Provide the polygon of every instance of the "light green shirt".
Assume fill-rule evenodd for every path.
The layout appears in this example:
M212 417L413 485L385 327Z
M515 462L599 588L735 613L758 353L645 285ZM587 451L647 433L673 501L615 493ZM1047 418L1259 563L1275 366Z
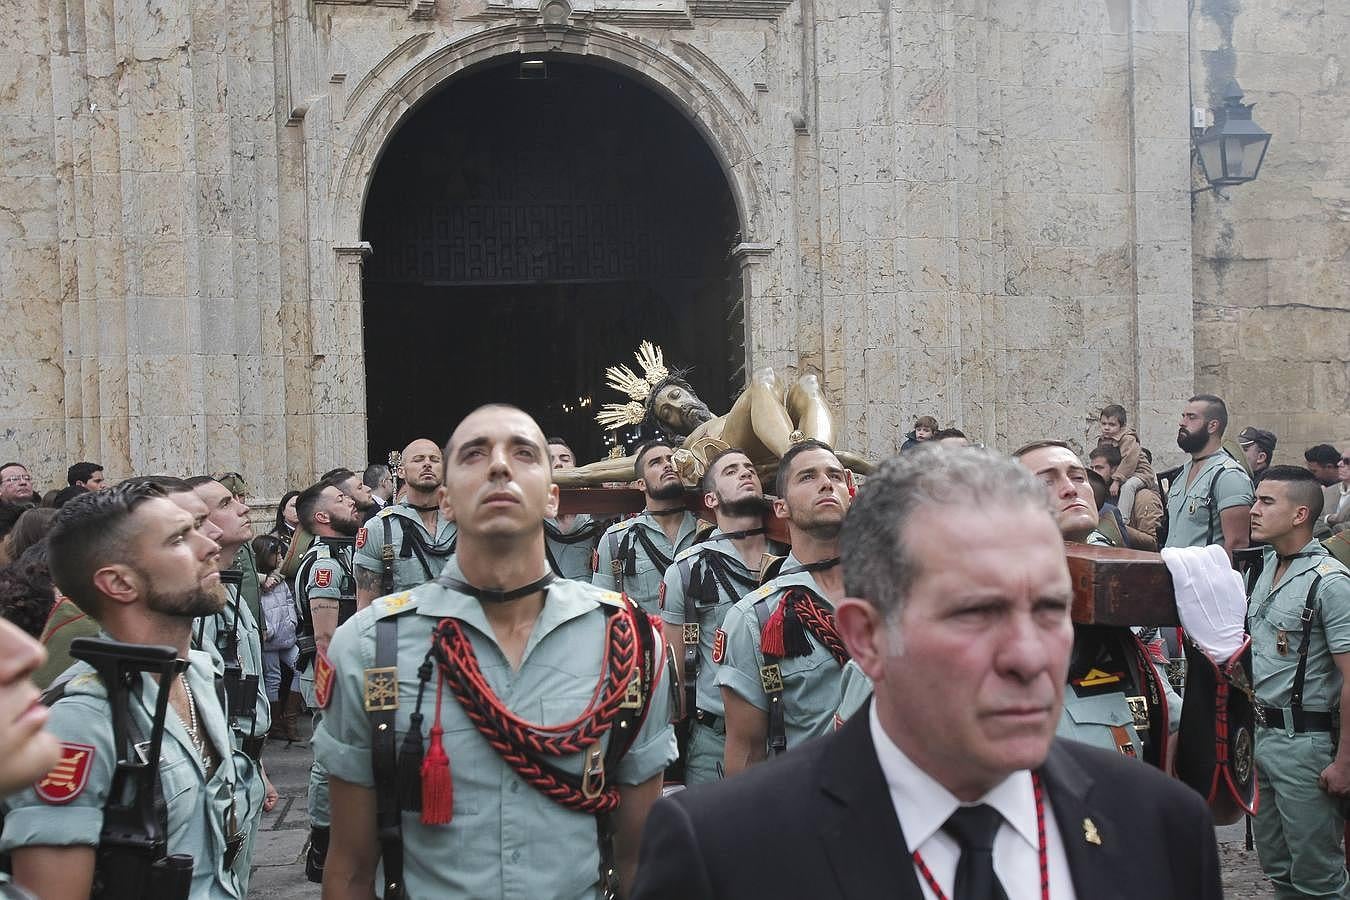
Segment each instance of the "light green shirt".
M193 647L220 655L222 659L228 641L237 636L237 651L243 677L257 676L257 690L252 721L246 716L237 717L231 724L239 743L245 738L263 736L269 731L271 724L270 704L267 697L263 674L261 630L247 603L240 603L237 587L228 586L228 603L219 613L194 620ZM234 627L238 615L238 628Z
M385 571L383 549L386 543L386 525L388 529L388 543L392 545L394 553L392 590L397 591L408 590L437 577L454 550L457 527L454 522L444 519L438 509L435 538L428 532L417 511L404 502L386 506L366 522L357 536L353 564L381 576ZM409 540L409 555L403 556L405 528L413 528L424 544L425 564Z
M1169 488L1167 502L1169 529L1165 547L1190 547L1224 542L1220 513L1224 510L1239 506L1251 507L1255 499L1251 480L1242 465L1220 450L1199 461L1199 470L1188 488L1187 480L1196 462L1188 459Z
M756 608L764 604L770 614L786 590L796 588L808 590L825 608L832 609L810 572L793 572L801 563L791 553L783 563L780 575L740 600L727 612L722 628L725 633L726 650L715 680L719 687L727 687L760 710L768 712L769 701L761 680L761 669L765 664L761 646L761 620ZM806 739L830 732L840 697L841 666L808 629L803 629L812 649L808 655L782 658L778 663L782 680L785 730L789 751Z
M241 854L233 871L223 867L227 836L261 811L262 785L249 758L233 748L231 735L217 699L215 679L219 673L209 652L189 652L188 682L192 689L199 725L209 736L217 763L209 779L178 715L171 708L167 714L159 770L162 793L167 804L168 854L188 854L195 859L190 895L194 898L241 898L240 878L249 863ZM29 846L97 846L116 761L109 705L102 681L88 664L78 661L70 670L64 696L53 705L46 729L67 744L66 753L88 753L88 779L81 792L58 806L41 799L32 787L8 798L0 849L6 852ZM145 673L130 703L132 715L145 737L150 733L158 684Z
M696 684L696 702L699 709L720 716L724 714L723 702L716 681L715 638L727 613L743 594L757 587L759 576L758 559L753 567L741 559L730 540L719 540L722 533L718 528L702 542L680 553L665 573L660 617L672 626L667 632L676 653L684 654L683 627L687 621L687 599L693 598L698 629L699 663ZM727 582L737 593L731 594L711 570L706 559L715 554L726 566ZM704 592L705 584L712 589L710 595Z
M661 526L662 518L645 512L633 518L620 521L608 529L602 537L597 549L594 584L626 595L651 615L660 616L659 592L667 567L679 553L691 546L695 540L698 520L692 513L685 511L681 519L676 541L672 546ZM665 563L652 559L637 531L644 532L654 548L666 558ZM627 563L628 553L623 552L625 543L632 554L633 566L630 574ZM619 563L619 572L614 571L615 560Z
M1278 584L1271 585L1278 560L1273 548L1266 549L1263 569L1253 586L1249 602L1247 622L1252 642L1253 679L1257 699L1265 705L1283 708L1289 704L1302 641L1303 625L1302 616L1311 586L1320 574L1305 671L1303 707L1310 710L1327 711L1339 708L1342 678L1331 654L1350 653L1350 572L1326 552L1319 542L1313 539L1299 553L1305 555L1294 558Z
M861 709L874 691L874 685L855 660L848 660L841 673L839 706L836 715L836 727L849 719Z
M434 582L375 602L339 628L328 651L336 672L332 696L314 740L315 757L334 778L373 788L370 721L364 706L364 671L374 665L376 623L385 616L398 615L399 705L395 721L400 745L417 702L417 670L430 648L433 628L446 616L459 620L472 645L487 684L508 710L536 724L560 724L577 718L590 703L600 678L609 613L623 601L616 595L579 582L558 580L548 587L544 607L531 632L520 666L513 671L478 601ZM450 690L445 690L439 708L453 784L453 818L447 826L424 826L415 812L402 815L406 881L410 897L535 900L544 897L572 900L598 897L598 857L595 817L559 806L520 778L472 724ZM676 756L668 677L664 665L640 732L615 772L606 773L611 784L638 785L660 774ZM549 759L555 765L580 777L584 753ZM429 731L436 713L434 681L423 702L424 730ZM452 559L445 574L461 579L457 563Z
M562 534L571 535L590 527L594 521L589 514L579 514L574 517L567 532L561 532L557 519L545 519L547 545L550 559L560 577L588 582L592 581L592 567L598 538L594 534L590 539L567 543L552 536L555 530Z

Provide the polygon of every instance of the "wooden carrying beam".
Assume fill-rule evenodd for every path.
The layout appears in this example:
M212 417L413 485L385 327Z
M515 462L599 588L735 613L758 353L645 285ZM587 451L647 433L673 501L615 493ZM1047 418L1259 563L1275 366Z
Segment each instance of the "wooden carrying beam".
M1085 624L1158 626L1178 624L1171 576L1158 553L1067 543L1066 552L1074 592L1072 614L1074 621ZM625 488L567 488L560 491L560 514L588 513L599 518L617 517L642 511L645 498L640 490ZM787 542L787 533L783 521L769 514L765 521L772 539ZM698 515L711 521L710 513L702 507L700 494L690 491L685 496L687 506Z
M1172 579L1160 555L1156 553L1072 543L1065 544L1073 591L1072 616L1075 622L1086 624L1157 626L1178 624Z

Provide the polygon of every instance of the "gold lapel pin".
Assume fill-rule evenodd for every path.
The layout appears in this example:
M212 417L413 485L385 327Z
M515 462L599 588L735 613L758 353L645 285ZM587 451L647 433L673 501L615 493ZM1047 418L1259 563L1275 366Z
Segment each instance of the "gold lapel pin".
M1095 824L1090 818L1084 818L1083 823L1084 838L1087 843L1099 846L1102 844L1102 840Z

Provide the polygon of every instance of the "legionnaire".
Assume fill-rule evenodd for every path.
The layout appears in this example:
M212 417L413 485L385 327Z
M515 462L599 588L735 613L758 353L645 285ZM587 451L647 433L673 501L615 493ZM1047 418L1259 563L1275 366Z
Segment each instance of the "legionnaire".
M1279 896L1348 897L1350 891L1341 844L1345 800L1350 797L1350 749L1346 749L1347 705L1344 699L1350 668L1350 572L1312 537L1313 525L1322 508L1322 490L1315 477L1303 467L1275 466L1267 469L1258 485L1250 515L1252 538L1268 543L1260 572L1251 582L1247 621L1253 648L1253 671L1257 704L1256 755L1261 801L1253 827L1260 862Z
M50 534L52 576L62 591L95 618L113 640L171 647L186 664L169 662L178 675L138 674L128 682L107 685L91 665L77 662L51 710L48 728L62 743L60 760L43 779L8 801L0 848L11 853L16 882L41 897L166 896L123 875L145 857L132 858L152 828L166 838L162 853L192 857L190 885L182 897L243 898L242 822L254 816L262 795L257 781L246 774L252 763L235 748L217 695L223 674L208 652L189 649L193 617L212 614L224 604L217 566L219 547L193 527L193 518L173 503L154 484L134 483L77 497L62 509ZM163 728L157 771L159 803L142 805L140 796L129 802L155 812L129 833L122 819L112 834L105 828L122 797L111 794L120 761L135 766L144 761L118 752L115 719L122 718L129 741L153 741L157 715Z
M317 732L332 685L334 674L328 651L333 634L339 626L354 614L357 606L356 585L352 570L353 545L360 526L354 500L330 482L321 481L302 492L297 500L297 512L302 529L315 536L297 571L298 645L301 649L298 664L302 694L313 713L313 725ZM308 804L311 832L306 858L306 875L311 881L321 884L329 842L330 810L327 772L316 756L310 771Z
M543 519L557 511L544 435L528 415L512 407L488 405L462 420L446 448L446 498L460 527L458 552L434 583L378 600L337 631L331 647L336 682L315 741L316 755L331 773L333 828L325 897L371 897L378 863L383 865L384 897L515 898L595 898L601 887L601 864L612 858L624 885L629 884L647 811L660 792L662 771L675 756L670 693L659 629L623 597L583 583L556 579L545 563Z
M421 438L411 442L403 452L399 475L406 482L407 492L403 501L385 506L357 532L354 558L358 608L364 608L379 596L411 588L431 580L440 572L455 547L456 525L441 513L439 502L442 466L441 451L432 440Z
M202 516L219 531L221 582L227 602L217 614L202 617L194 626L192 647L218 654L222 661L227 720L235 743L255 764L246 772L258 782L264 794L264 806L270 808L278 796L266 776L261 760L266 735L271 728L271 708L263 679L262 628L242 593L245 573L228 567L243 552L234 542L248 544L253 533L247 509L232 489L213 479L188 478L196 504L183 492L175 490L168 498L200 521ZM253 848L261 821L262 807L254 807L250 818L241 820L246 838L240 854L244 862L240 878L242 891L247 892ZM247 558L252 559L250 547Z
M362 477L346 467L339 467L322 474L320 481L331 483L343 493L350 497L355 505L358 520L363 522L376 514L380 508L374 498L371 488L365 484Z
M852 497L847 471L832 450L822 442L807 440L794 445L782 458L776 481L775 515L786 520L792 548L775 577L737 602L727 613L722 627L714 636L713 661L719 664L716 677L726 714L725 772L730 775L831 729L837 703L841 668L848 658L833 622L833 604L844 595L842 577L839 567L838 536Z
M1168 529L1165 547L1188 547L1222 543L1229 556L1249 544L1248 510L1253 502L1252 482L1243 465L1223 450L1223 438L1228 420L1226 404L1214 395L1196 395L1189 400L1182 413L1177 440L1179 447L1191 457L1172 481L1167 493Z
M559 515L545 520L546 548L550 568L560 577L575 580L592 581L592 564L598 539L607 527L606 522L584 514ZM555 471L575 467L575 454L561 437L548 437L548 448L552 467Z
M787 552L765 537L764 517L772 508L765 498L755 466L744 452L732 447L711 458L701 483L704 503L715 515L718 527L701 542L680 553L667 570L662 588L661 614L673 643L683 693L682 715L688 729L685 756L685 783L691 785L719 780L725 749L725 717L721 694L715 682L718 648L715 641L729 608L760 583L761 574L776 555Z
M660 616L659 591L666 571L676 556L697 541L698 520L685 506L683 484L673 462L673 449L663 441L655 440L641 445L635 457L635 476L643 487L646 503L643 512L609 527L601 539L595 558L593 584L624 594L652 616Z
M11 793L31 784L47 773L61 759L58 739L44 728L48 715L46 707L35 704L40 694L34 678L47 659L43 646L9 620L0 618L0 684L0 702L5 709L21 711L6 728L0 731L0 801Z

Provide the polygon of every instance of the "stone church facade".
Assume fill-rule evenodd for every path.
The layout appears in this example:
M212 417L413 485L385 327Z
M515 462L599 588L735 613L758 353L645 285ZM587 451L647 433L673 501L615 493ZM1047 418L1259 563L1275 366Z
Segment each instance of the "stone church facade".
M367 458L366 367L408 365L393 348L362 345L363 266L380 251L362 231L363 206L388 142L429 97L482 66L558 60L601 67L652 89L695 126L724 171L740 228L726 255L738 269L745 366L820 372L840 415L846 445L877 457L892 452L916 415L929 413L1003 449L1046 435L1086 443L1102 402L1121 401L1141 422L1144 442L1171 460L1178 407L1195 390L1224 394L1237 422L1276 430L1283 461L1317 440L1350 441L1350 115L1350 7L1320 0L1197 0L1191 12L1178 0L749 0L58 0L18 4L0 27L0 296L9 326L0 340L0 457L24 459L47 482L77 458L102 461L114 477L144 471L242 470L263 497ZM1208 107L1233 75L1274 139L1260 179L1219 196L1206 192L1191 159L1191 106Z

